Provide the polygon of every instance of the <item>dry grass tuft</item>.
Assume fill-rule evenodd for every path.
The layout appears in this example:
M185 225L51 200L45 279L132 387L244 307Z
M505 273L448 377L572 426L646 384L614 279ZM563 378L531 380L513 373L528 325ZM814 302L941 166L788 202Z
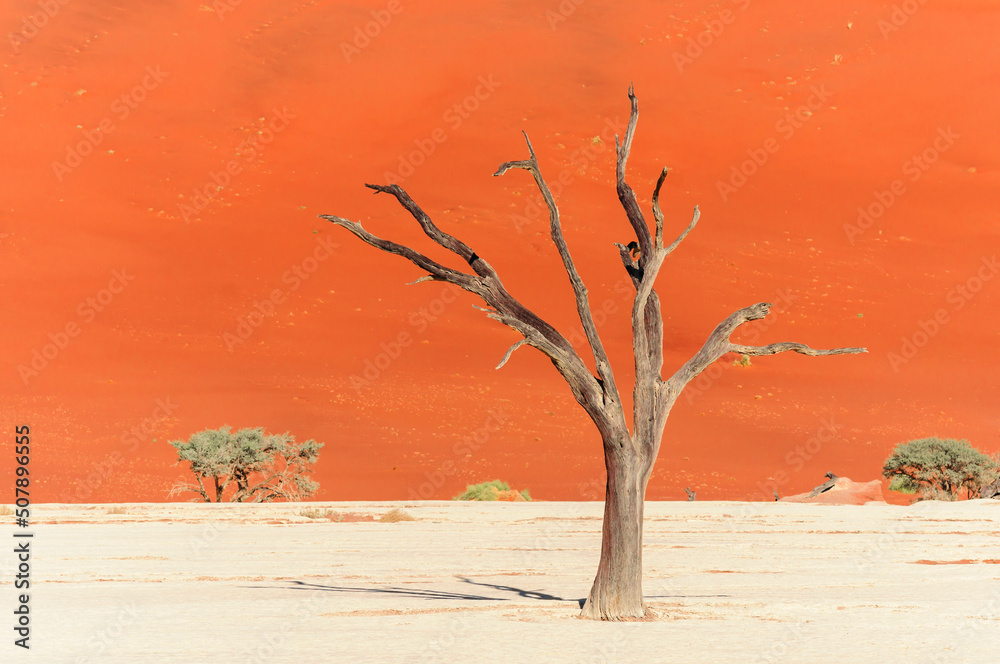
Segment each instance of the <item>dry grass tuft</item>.
M374 522L376 518L372 515L352 512L338 512L329 510L321 511L317 509L300 510L299 515L311 519L325 519L329 521L338 523L343 522Z
M129 513L126 508L119 506L114 506L116 507L109 508L106 513L109 515L124 515Z
M11 516L14 512L12 508L6 505L2 505L0 508L0 516Z
M395 508L379 517L378 521L382 523L392 523L406 521L414 521L417 519L405 511Z

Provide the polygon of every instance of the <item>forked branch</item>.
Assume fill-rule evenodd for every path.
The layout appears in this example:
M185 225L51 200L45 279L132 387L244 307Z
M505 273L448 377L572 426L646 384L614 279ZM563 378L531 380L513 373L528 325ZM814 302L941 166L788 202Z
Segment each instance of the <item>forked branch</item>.
M416 265L431 274L415 280L412 284L431 279L443 280L471 291L477 280L472 276L444 266L418 252L407 247L375 236L364 229L361 224L344 218L331 215L320 215L320 217L345 228L364 242L383 251L405 257Z
M540 171L536 155L526 132L523 132L529 153L529 159L525 160L504 162L493 175L500 176L513 168L526 170L531 173L548 209L550 222L550 234L560 256L573 288L578 314L593 355L598 375L601 380L606 400L611 403L621 403L615 382L613 372L591 312L588 299L588 292L576 268L563 235L558 209L550 190Z
M630 118L624 138L619 142L619 138L616 134L616 187L618 196L628 219L637 237L640 253L639 261L641 266L645 267L646 262L652 253L653 245L653 239L646 221L640 209L634 192L625 180L626 167L637 122L638 114L637 99L630 84L628 91L628 95L630 102Z
M729 338L737 328L748 322L764 318L769 312L772 303L759 303L734 312L715 328L700 350L671 377L668 382L672 392L677 393L689 382L714 362L727 353L738 353L748 355L771 355L783 352L791 351L810 356L819 356L866 353L868 349L859 347L847 347L831 349L814 349L804 344L795 342L780 342L762 346L750 346L732 343Z
M429 273L411 283L431 280L448 282L478 296L488 305L487 316L512 328L524 337L508 350L497 368L503 366L518 347L527 344L546 354L568 383L575 397L602 430L625 428L610 366L599 339L586 300L586 291L573 265L561 233L553 199L538 171L534 153L529 143L530 161L505 163L497 174L514 167L524 168L532 172L550 206L555 219L553 237L564 259L580 305L582 299L581 318L592 333L587 338L592 341L600 379L594 377L568 340L553 327L528 309L507 292L493 267L464 242L440 230L399 185L365 185L377 192L390 193L417 221L426 235L467 262L476 274L470 274L450 268L408 247L373 235L356 222L334 215L319 215L326 220L345 228L367 244L386 252L402 256Z

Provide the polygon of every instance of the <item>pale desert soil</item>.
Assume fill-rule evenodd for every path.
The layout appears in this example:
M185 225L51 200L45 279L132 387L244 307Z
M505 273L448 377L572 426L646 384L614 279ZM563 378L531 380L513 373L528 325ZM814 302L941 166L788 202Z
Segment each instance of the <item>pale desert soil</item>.
M955 504L840 506L729 502L651 502L646 507L645 594L660 619L646 623L607 624L576 619L580 600L588 591L599 553L601 503L327 503L242 506L185 504L41 505L35 510L32 604L33 630L30 662L218 662L665 662L955 662L994 661L1000 645L999 501L974 501ZM413 523L335 522L298 516L306 507L380 515L398 505L417 518ZM11 554L3 556L5 580L10 578ZM5 583L5 603L13 591Z

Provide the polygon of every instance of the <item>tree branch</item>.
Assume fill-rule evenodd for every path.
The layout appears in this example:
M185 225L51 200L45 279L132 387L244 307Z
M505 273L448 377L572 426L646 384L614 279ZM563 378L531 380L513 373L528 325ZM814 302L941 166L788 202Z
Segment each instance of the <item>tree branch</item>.
M576 399L584 408L601 431L626 428L613 381L604 380L604 375L611 377L609 364L597 338L597 348L604 359L598 363L598 372L605 372L601 379L595 378L566 338L552 326L524 306L507 292L493 268L466 244L441 231L398 185L379 187L367 185L377 191L391 193L413 215L429 237L467 260L477 274L471 275L447 267L406 246L377 237L362 228L360 224L341 217L326 215L319 216L345 228L367 244L386 252L402 256L430 274L421 279L433 278L451 283L481 298L493 311L487 310L487 316L512 328L523 335L525 343L543 352L567 381ZM543 193L554 210L554 201L539 174L533 152L529 141L530 161L503 164L497 174L514 167L531 170L543 187ZM554 239L563 240L556 215ZM586 303L584 290L584 310L593 330L593 321ZM574 267L571 272L580 281Z
M405 285L413 285L424 282L429 281L440 281L443 279L437 275L429 274L431 275L426 275L417 279L412 282L409 282Z
M805 344L790 342L783 342L762 346L748 346L732 343L729 338L738 327L748 322L764 318L769 312L772 303L759 303L734 312L715 328L700 350L669 379L671 391L678 394L688 382L725 354L731 352L749 355L770 355L782 352L792 351L807 355L814 356L866 353L867 348L850 347L824 350L811 348Z
M197 484L182 482L178 482L173 486L167 496L170 497L184 493L198 493L201 495L204 502L212 502L204 488L203 484L200 488ZM189 501L194 502L198 500L198 498L193 498Z
M475 252L466 244L453 236L442 231L434 224L430 218L399 185L393 184L387 186L372 184L364 184L368 188L372 189L377 193L388 193L394 196L399 202L418 222L425 234L439 245L451 251L463 259L481 276L487 276L495 273L491 267L483 265L477 267L476 263L481 260Z
M637 237L640 253L639 264L644 267L654 248L653 240L646 221L638 205L634 191L625 181L625 173L638 116L637 100L631 84L628 91L631 106L630 113L630 118L624 139L619 144L619 139L616 134L616 151L617 155L616 176L616 187L619 199L630 223Z
M693 212L692 219L688 226L677 238L671 245L664 250L665 254L670 254L686 237L696 225L700 218L700 208L696 205Z
M812 356L866 353L866 348L851 347L831 349L814 349L804 344L789 342L782 342L761 346L749 346L731 343L730 337L736 329L747 322L763 319L769 312L772 303L759 303L734 312L715 328L699 351L681 367L665 383L665 391L657 405L656 422L665 422L673 403L688 383L725 354L730 352L751 355L770 355L790 351ZM652 451L654 457L658 450L658 440Z
M513 352L523 345L527 343L526 339L522 339L517 342L510 347L505 354L500 362L494 369L498 370L504 366L511 356Z
M512 168L527 170L531 173L547 205L550 219L550 233L570 280L574 293L579 317L594 357L596 369L602 383L606 401L621 403L615 382L612 369L592 316L588 300L588 292L576 268L563 235L558 209L549 188L540 172L536 156L526 131L524 135L531 158L527 160L504 162L494 174L494 177L502 175Z
M868 349L852 347L825 350L821 349L814 349L804 344L793 342L778 342L762 346L749 346L734 344L730 344L729 352L752 356L774 355L779 353L791 351L810 356L819 356L866 353Z
M652 207L656 226L655 239L655 249L663 249L663 234L664 218L659 203L659 196L662 185L668 173L668 169L664 166L656 183L652 199Z
M320 217L345 228L367 244L387 252L403 256L438 279L450 282L467 290L471 288L475 280L473 276L448 268L405 246L374 236L363 228L360 223L332 215L320 215Z
M635 382L633 392L633 438L647 442L647 452L658 445L662 430L658 425L662 361L663 327L659 299L653 287L664 258L670 252L663 249L663 215L659 205L659 195L667 173L666 167L661 172L653 192L653 212L656 223L655 243L637 202L635 193L624 179L638 117L638 104L631 84L628 91L630 103L630 118L624 139L620 141L616 135L616 183L618 196L637 238L638 260L628 250L634 245L618 246L622 261L636 289L632 311L633 345L635 369ZM656 457L646 454L650 463Z

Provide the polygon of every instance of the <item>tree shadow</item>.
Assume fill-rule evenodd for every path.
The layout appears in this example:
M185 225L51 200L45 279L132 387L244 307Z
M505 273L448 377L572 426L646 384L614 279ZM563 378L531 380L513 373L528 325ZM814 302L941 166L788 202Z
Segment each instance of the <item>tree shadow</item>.
M587 598L575 599L570 599L536 591L526 590L510 586L474 581L466 577L456 575L457 578L466 583L492 588L506 592L511 592L527 599L552 600L557 601L578 602L581 610Z
M432 589L393 587L360 587L329 585L294 580L289 582L294 590L308 590L346 593L385 594L433 600L505 601L511 601L512 597L466 593ZM569 599L537 591L523 589L512 586L478 582L466 577L456 576L461 582L493 589L505 593L510 593L522 598L547 601L559 601L576 602L582 607L586 599ZM272 586L248 586L254 588L275 588Z
M346 593L384 594L432 600L448 600L491 601L496 602L511 601L514 597L456 592L444 590L395 587L358 587L329 585L293 580L291 589ZM538 591L524 589L513 586L478 581L455 574L455 578L465 583L512 594L525 599L548 601L576 602L582 610L587 598L570 599ZM645 600L660 599L730 598L729 594L699 595L660 595L644 595ZM248 586L252 588L261 588L274 589L274 586Z
M432 589L407 588L395 587L358 587L327 585L294 580L288 583L294 584L292 589L299 590L309 590L330 592L387 594L435 600L504 601L510 599ZM257 588L266 588L273 589L273 586L251 586Z

